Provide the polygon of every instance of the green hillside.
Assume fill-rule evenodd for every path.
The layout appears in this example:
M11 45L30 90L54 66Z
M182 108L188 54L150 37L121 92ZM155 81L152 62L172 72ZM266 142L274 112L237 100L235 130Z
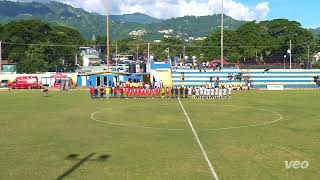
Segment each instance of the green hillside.
M89 39L95 34L97 36L104 36L106 24L105 23L105 16L95 13L90 13L79 8L75 8L71 6L57 2L42 3L36 2L29 3L23 2L0 1L0 23L6 23L18 20L41 19L47 21L51 24L56 25L61 25L76 28L81 32L83 36ZM138 30L145 30L145 35L141 38L150 40L163 38L163 35L157 31L161 30L172 29L173 33L170 35L176 37L178 35L183 38L206 36L211 32L217 30L220 23L220 16L218 15L197 17L193 16L189 16L162 20L158 19L139 13L133 13L135 14L115 15L110 15L110 25L111 37L114 39L123 39L128 38L131 31ZM232 30L237 28L245 22L238 21L226 16L225 18L227 27Z
M114 21L121 22L127 22L143 24L160 23L162 20L155 18L149 16L144 14L138 13L134 13L132 14L114 15L110 15L110 19Z

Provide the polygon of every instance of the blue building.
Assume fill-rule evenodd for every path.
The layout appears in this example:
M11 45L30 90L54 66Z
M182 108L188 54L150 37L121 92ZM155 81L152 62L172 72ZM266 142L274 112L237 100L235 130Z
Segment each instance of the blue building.
M77 80L77 85L86 87L95 86L95 87L100 86L106 85L107 86L112 86L112 85L117 83L118 82L126 82L130 79L134 79L133 78L137 81L145 82L149 75L150 74L142 73L132 74L128 73L112 72L105 72L101 73L97 73L81 75L78 75Z

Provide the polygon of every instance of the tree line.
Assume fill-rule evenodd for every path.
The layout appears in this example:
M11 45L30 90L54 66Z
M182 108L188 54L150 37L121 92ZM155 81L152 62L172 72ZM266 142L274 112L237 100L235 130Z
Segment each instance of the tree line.
M308 60L308 55L312 61L312 55L320 50L319 46L320 42L319 37L317 37L309 30L302 27L300 23L294 21L290 21L286 19L277 19L270 21L254 22L249 22L241 26L236 30L229 30L226 28L224 32L224 54L226 59L232 62L255 63L265 63L282 62L285 55L289 56L288 52L290 39L292 43L292 54L293 60L297 63L302 63ZM166 48L170 47L171 56L176 56L181 57L181 55L196 56L199 61L209 61L215 59L220 59L221 49L221 35L220 30L209 34L205 40L199 41L186 42L182 39L173 37L169 38L163 38L161 43L152 43L151 48L151 54L160 59L164 60L166 54L161 54ZM117 42L122 46L118 48L118 52L126 53L137 52L135 49L139 48L141 55L144 55L147 50L147 43L140 40L126 39Z
M16 64L19 72L28 73L43 72L47 71L48 67L60 67L64 66L71 67L76 66L75 57L79 53L79 47L82 45L94 46L101 49L103 53L101 58L105 60L106 42L106 38L99 36L93 40L87 40L83 38L79 32L75 29L63 26L54 26L46 22L38 20L22 21L12 22L4 25L0 25L0 39L4 42L2 45L3 58L12 60ZM283 19L276 19L271 21L251 22L246 23L235 30L228 30L228 27L224 32L224 48L225 58L232 62L258 63L275 62L282 62L284 56L289 48L289 41L291 40L293 49L292 50L293 58L294 62L301 63L308 60L308 47L310 60L313 54L320 51L319 47L320 43L319 37L315 37L312 32L302 27L300 23ZM163 38L160 43L152 43L150 47L150 52L157 60L164 61L166 57L165 49L170 48L170 57L196 56L199 62L208 61L215 59L220 59L220 40L221 36L220 31L216 31L209 34L206 40L187 42L183 39L174 37L167 38ZM116 47L119 54L125 54L142 59L147 57L148 47L148 42L141 39L135 39L124 39L110 42L111 57L115 57Z
M49 67L60 67L65 65L70 67L75 65L75 57L78 51L78 45L85 43L85 41L77 30L62 26L53 26L45 22L38 20L29 20L25 21L11 22L7 24L0 26L0 40L2 40L2 58L11 60L13 63L17 64L17 68L18 72L24 73L47 72Z

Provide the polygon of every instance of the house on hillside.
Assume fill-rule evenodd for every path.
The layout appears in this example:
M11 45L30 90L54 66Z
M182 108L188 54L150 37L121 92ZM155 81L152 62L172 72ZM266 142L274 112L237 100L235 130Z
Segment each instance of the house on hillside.
M172 34L173 32L173 30L171 29L167 29L169 30L159 30L158 32L162 34Z
M98 57L100 56L92 55L83 55L83 66L91 66L100 65L101 61L102 60Z
M88 66L99 65L101 62L101 52L100 48L98 51L96 48L92 47L80 47L79 49L80 55L81 60L82 58L82 66Z
M198 37L193 40L198 41L202 41L208 38L206 37Z
M320 52L319 52L312 57L318 62L320 59Z
M129 34L129 36L140 36L138 37L144 36L146 32L143 30L138 30L136 31L131 31Z
M89 55L94 55L100 57L101 53L101 52L96 49L92 47L81 47L79 48L80 54L80 56Z

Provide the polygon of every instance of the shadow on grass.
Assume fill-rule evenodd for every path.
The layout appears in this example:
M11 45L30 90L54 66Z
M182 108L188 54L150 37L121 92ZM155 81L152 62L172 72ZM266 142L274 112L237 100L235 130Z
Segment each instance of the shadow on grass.
M61 180L68 176L86 162L89 161L94 161L103 162L110 158L112 156L108 155L101 155L96 158L92 158L95 154L96 153L92 153L88 155L81 159L81 158L78 157L81 155L77 154L71 154L66 157L67 160L75 161L79 161L69 169L66 171L61 175L57 178L54 180Z

